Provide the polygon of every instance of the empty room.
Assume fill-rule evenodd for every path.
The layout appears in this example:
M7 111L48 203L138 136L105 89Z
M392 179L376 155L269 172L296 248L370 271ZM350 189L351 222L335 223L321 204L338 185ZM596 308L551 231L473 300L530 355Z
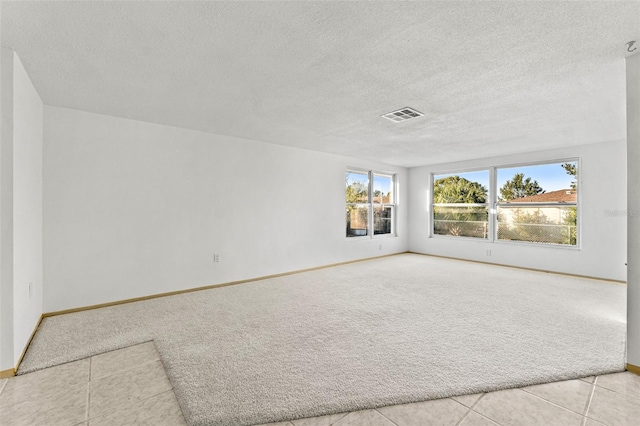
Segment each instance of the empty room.
M433 426L632 426L640 419L640 157L640 1L11 1L1 0L0 19L0 425L85 426L116 425Z

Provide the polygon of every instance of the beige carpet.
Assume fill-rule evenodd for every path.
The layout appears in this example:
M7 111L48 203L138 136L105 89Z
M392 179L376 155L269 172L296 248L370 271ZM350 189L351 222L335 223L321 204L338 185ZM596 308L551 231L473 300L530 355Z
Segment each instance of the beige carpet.
M278 421L580 377L624 370L625 358L625 285L410 254L406 254L226 287L48 318L44 320L21 366L20 374L154 339L189 425L246 425Z

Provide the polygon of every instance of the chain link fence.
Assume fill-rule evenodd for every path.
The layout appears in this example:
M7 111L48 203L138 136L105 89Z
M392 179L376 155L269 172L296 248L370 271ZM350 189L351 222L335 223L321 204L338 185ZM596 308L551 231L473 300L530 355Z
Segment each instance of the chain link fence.
M498 210L497 225L497 239L507 241L519 241L546 244L569 245L577 245L577 212L575 206L509 207L500 206ZM459 236L488 239L489 233L488 208L484 206L434 206L434 234L439 235Z
M498 240L533 242L544 244L577 245L577 207L572 205L555 205L550 204L539 206L498 206L497 235Z
M462 236L467 237L484 238L488 238L488 222L484 221L445 220L434 220L434 234L439 235Z
M507 224L503 224L499 223L498 228L497 239L499 240L532 242L546 244L576 245L576 225L550 224L525 223ZM488 222L456 220L434 220L434 234L441 235L459 236L481 238L488 238Z
M522 241L549 244L576 245L576 225L554 224L522 223L506 224L499 223L497 237L499 240Z

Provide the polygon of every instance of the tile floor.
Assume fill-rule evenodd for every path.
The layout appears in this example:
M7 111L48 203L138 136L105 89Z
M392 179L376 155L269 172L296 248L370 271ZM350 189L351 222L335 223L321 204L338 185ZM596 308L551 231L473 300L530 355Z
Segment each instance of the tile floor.
M145 425L162 426L185 425L183 417L153 342L143 344L13 378L0 380L0 425L22 426L90 426ZM424 402L269 424L273 426L509 426L543 425L548 426L640 426L640 376L626 372L482 394L468 395Z
M62 426L81 425L85 426L120 425L186 425L153 341L128 348L98 355L89 358L0 381L0 425L23 426Z

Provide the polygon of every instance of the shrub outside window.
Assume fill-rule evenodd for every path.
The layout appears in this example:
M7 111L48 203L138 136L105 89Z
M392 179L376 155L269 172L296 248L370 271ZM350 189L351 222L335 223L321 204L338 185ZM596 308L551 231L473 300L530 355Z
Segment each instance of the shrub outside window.
M487 239L489 234L489 194L487 189L489 181L489 170L485 171L438 175L434 176L433 193L433 234L438 235L444 235L479 238Z

